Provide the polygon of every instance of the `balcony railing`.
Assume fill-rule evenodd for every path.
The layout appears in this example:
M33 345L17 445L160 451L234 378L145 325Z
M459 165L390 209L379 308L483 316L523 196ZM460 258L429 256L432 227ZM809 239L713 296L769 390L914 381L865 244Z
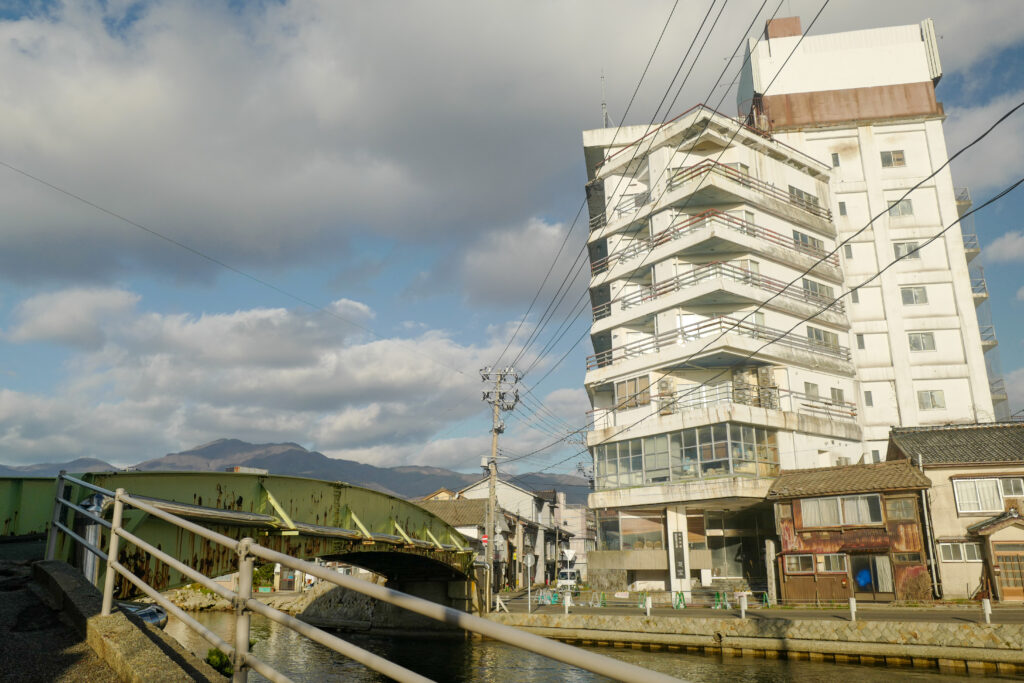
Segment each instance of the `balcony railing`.
M845 312L845 305L843 301L817 293L801 287L788 286L788 283L728 263L715 262L694 267L692 271L677 276L653 286L645 286L633 293L594 307L594 319L598 320L611 314L612 308L611 304L616 303L624 310L712 279L721 278L749 285L768 292L779 294L783 297L817 306L831 305L836 310L841 313Z
M800 413L833 420L856 422L857 410L855 403L836 401L775 387L766 387L738 381L725 381L716 384L701 386L684 387L671 394L653 397L652 404L660 415L670 415L684 410L708 408L720 405L736 404L775 410ZM617 427L616 409L596 409L591 411L594 429ZM635 422L635 416L626 416L626 425Z
M738 404L769 409L803 413L837 420L856 421L857 412L855 404L843 401L834 401L802 393L774 387L765 387L737 381L727 381L718 384L703 386L696 390L683 388L671 396L657 397L661 414L695 408L703 408L724 404Z
M971 284L972 292L975 297L988 297L989 294L985 277L983 276L975 276L971 278Z
M966 187L954 188L955 196L955 201L958 203L971 203L972 200L969 188Z
M990 379L990 393L994 395L1005 395L1007 392L1005 383L1004 379L1000 377L1001 378Z
M980 251L980 244L977 234L965 232L962 234L964 247L965 251Z
M839 263L838 255L803 243L793 238L754 224L716 209L711 209L695 215L682 215L667 228L646 239L636 240L626 247L592 263L592 275L596 275L607 270L615 262L628 260L664 244L706 227L719 226L821 259L831 266L838 267Z
M982 344L996 344L997 340L994 325L980 325L979 328Z
M668 184L668 189L673 190L688 182L712 174L720 176L771 198L790 204L815 216L831 220L831 211L818 203L814 198L810 200L795 196L772 185L731 167L711 160L705 160L693 166L671 169Z
M586 361L588 370L606 367L619 360L629 359L656 352L673 345L686 343L690 341L729 333L766 341L802 351L829 356L843 360L850 360L850 350L846 347L819 342L813 339L760 325L740 321L740 319L724 316L720 316L689 325L641 340L609 349L587 357Z

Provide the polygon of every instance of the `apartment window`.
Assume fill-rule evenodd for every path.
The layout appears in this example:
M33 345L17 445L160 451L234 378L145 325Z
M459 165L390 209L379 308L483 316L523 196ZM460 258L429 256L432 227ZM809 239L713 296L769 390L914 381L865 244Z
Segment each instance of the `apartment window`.
M847 259L853 259L853 249L851 244L845 244L844 247L844 254Z
M847 210L846 203L842 201L838 203L839 215L842 216L846 216L847 214Z
M856 344L858 349L863 350L865 349L865 334L856 334Z
M818 206L818 197L793 186L789 185L789 192L790 198L796 202L805 206L814 207Z
M909 216L913 215L913 208L911 200L908 198L895 201L890 201L888 205L888 212L891 217Z
M858 289L855 289L851 290L851 299L852 303L857 304L859 303L859 291Z
M901 498L897 499L890 499L886 501L886 517L890 520L912 520L916 519L916 503L914 499L910 498Z
M806 396L813 398L818 398L819 394L819 387L817 383L804 382L804 392Z
M810 574L814 572L814 568L813 555L808 554L806 555L789 555L785 556L785 570L787 574Z
M752 320L755 326L761 327L765 327L765 314L760 311L754 311Z
M902 150L893 150L889 151L881 151L881 164L883 168L902 167L906 165L904 151Z
M802 284L804 292L820 299L830 300L834 300L834 291L832 287L814 281L803 277Z
M912 352L923 351L935 351L935 344L934 333L930 332L913 332L908 334L909 347Z
M823 240L819 239L798 231L794 230L793 235L794 243L797 248L805 251L809 251L817 253L821 253L825 252Z
M826 346L832 348L838 348L838 334L807 325L807 337L813 345L817 345Z
M749 166L745 164L737 162L731 163L725 163L724 165L737 171L743 175L748 176L750 175L749 170Z
M832 166L835 167L839 167L840 165L840 157L838 153L832 153L831 156L832 162Z
M822 571L826 573L844 573L847 571L846 554L826 554L821 556L822 560Z
M864 403L866 407L873 407L873 397L871 391L864 391Z
M943 390L924 390L917 392L918 404L920 410L928 410L945 409L944 394Z
M878 524L882 522L881 500L879 494L868 494L851 496L804 499L800 500L802 521L801 528L826 527L830 526L851 525Z
M833 403L841 404L845 402L844 397L844 392L841 388L830 388L831 399Z
M630 408L650 404L650 393L649 376L646 375L639 377L615 383L615 404L617 408Z
M894 553L893 560L899 564L906 564L919 563L922 561L920 552L909 552L907 553Z
M893 244L895 259L915 259L920 258L919 243L917 242L898 242Z
M877 463L881 462L880 451L877 449L871 449L871 460L873 463Z
M982 562L980 543L939 543L941 561L946 562Z
M954 489L958 512L965 513L978 513L999 512L1003 511L1003 504L997 479L976 479L954 480Z
M905 305L914 305L927 304L928 300L926 287L920 286L914 286L910 287L902 287L901 290L902 303Z
M1011 479L1001 479L1002 495L1005 497L1024 497L1024 479L1018 478Z

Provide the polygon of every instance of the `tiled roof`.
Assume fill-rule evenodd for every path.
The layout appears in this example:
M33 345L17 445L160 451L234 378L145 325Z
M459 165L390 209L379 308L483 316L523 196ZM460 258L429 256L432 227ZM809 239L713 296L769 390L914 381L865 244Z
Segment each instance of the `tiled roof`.
M931 481L905 459L880 463L787 471L783 471L770 488L767 497L772 499L890 491L927 488L931 486Z
M421 507L432 513L451 526L482 526L486 525L487 507L487 498L474 499L460 498L452 500L428 500L415 502Z
M893 428L890 433L890 443L887 459L908 457L915 463L923 462L924 466L935 465L1014 462L1024 464L1024 423L993 423L936 427L904 428Z

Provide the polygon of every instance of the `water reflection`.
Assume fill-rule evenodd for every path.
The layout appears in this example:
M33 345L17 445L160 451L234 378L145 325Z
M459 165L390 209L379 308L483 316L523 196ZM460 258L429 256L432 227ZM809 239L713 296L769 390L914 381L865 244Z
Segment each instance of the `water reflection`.
M548 683L605 681L609 679L501 643L428 638L391 639L349 634L339 634L357 645L436 681L475 681L501 683L525 681ZM698 683L780 683L790 681L836 683L855 681L893 681L948 682L950 677L931 672L793 661L744 658L720 658L664 652L650 652L595 647L596 652ZM389 679L258 615L252 615L253 654L296 681L385 681ZM230 613L208 612L194 615L199 621L229 642L233 639L234 616ZM178 620L171 618L165 630L194 652L204 655L210 646ZM253 672L249 680L266 680Z

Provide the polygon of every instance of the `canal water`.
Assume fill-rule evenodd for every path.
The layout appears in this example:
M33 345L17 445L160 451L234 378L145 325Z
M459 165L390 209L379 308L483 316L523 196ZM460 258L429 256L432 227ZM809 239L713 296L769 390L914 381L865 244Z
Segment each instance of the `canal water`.
M610 679L496 642L448 639L380 638L354 634L338 634L343 638L429 678L445 682L474 681L502 683L534 682L538 683L606 681ZM663 652L649 652L608 648L589 648L596 652L697 683L765 683L800 682L849 683L853 681L885 681L935 683L957 678L932 672L887 668L748 658L724 658ZM251 615L253 654L296 681L384 681L388 679L259 615ZM192 616L230 643L233 639L234 614L225 612L201 612ZM172 616L165 630L193 652L204 656L210 645ZM252 672L249 680L266 680Z

